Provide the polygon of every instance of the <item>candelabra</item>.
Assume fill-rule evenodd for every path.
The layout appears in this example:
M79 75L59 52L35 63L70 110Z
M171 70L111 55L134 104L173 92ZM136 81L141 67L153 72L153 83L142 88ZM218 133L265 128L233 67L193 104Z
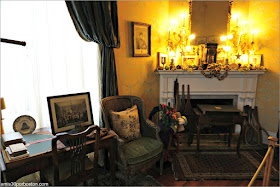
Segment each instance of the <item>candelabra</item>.
M176 23L174 20L172 23L172 27L169 28L168 33L168 41L167 52L172 52L176 53L178 49L182 56L184 56L189 52L191 51L191 39L192 41L195 37L195 35L190 33L190 20L188 20L189 23L187 27L185 23L186 21L186 15L182 15L183 20L182 21L182 26L177 28L176 27Z

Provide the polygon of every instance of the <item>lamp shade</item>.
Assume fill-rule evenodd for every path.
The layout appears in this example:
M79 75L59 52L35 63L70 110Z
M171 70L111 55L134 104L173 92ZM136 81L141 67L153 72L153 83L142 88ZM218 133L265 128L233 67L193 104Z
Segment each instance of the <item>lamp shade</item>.
M6 109L4 98L1 98L1 110Z

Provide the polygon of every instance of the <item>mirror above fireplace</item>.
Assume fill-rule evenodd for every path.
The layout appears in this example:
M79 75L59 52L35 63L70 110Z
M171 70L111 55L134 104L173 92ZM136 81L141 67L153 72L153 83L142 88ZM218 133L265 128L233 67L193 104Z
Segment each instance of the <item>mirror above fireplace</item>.
M191 33L196 34L196 39L193 43L193 45L196 45L208 43L220 43L220 36L227 35L229 20L230 22L230 12L231 6L229 1L192 1L190 9L191 11Z

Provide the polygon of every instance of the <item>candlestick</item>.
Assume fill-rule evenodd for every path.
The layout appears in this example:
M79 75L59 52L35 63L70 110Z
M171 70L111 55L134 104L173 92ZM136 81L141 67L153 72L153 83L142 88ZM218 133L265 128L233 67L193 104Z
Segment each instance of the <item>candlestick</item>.
M169 28L169 38L168 38L170 41L170 32L171 28Z
M241 31L239 35L238 46L240 44L241 36L243 33Z

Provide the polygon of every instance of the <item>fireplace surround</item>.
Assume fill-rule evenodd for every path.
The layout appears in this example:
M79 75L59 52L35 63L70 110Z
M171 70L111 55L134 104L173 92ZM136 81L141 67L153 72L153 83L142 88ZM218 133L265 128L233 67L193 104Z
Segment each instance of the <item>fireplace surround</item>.
M234 71L230 71L228 76L225 80L220 81L214 78L206 78L198 71L189 72L185 71L179 71L157 70L157 72L160 76L160 103L169 105L173 107L174 101L174 82L177 77L179 84L179 95L182 96L182 86L184 83L185 87L190 84L190 91L191 99L233 99L233 105L237 106L238 110L243 110L243 106L248 105L254 107L256 98L257 82L258 76L264 74L266 71L252 71L244 72ZM187 91L185 88L185 95L186 95Z
M177 78L179 85L179 97L182 98L182 85L185 84L185 95L187 95L187 85L190 85L190 99L209 99L219 99L232 100L232 105L236 106L239 110L243 111L243 106L248 105L254 107L256 98L257 84L258 76L264 74L266 71L252 71L244 72L234 71L230 71L228 75L224 80L220 81L215 78L206 78L202 75L200 71L195 71L191 72L176 70L177 71L161 70L155 71L159 74L160 78L160 88L159 103L169 105L174 108L174 82Z

